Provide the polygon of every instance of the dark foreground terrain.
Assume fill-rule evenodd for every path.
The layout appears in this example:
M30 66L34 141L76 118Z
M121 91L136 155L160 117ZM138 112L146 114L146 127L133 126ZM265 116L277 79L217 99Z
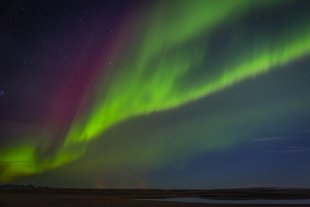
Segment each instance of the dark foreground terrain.
M310 189L287 189L265 188L230 189L228 190L174 190L128 189L124 190L112 189L101 190L89 189L67 189L45 188L0 188L0 207L14 207L18 206L41 207L53 207L57 206L64 207L78 207L82 206L89 207L157 207L161 206L168 207L196 207L209 206L226 207L241 206L245 207L252 206L258 207L263 206L279 206L283 207L288 206L310 206L305 204L283 205L242 204L209 204L191 203L171 202L165 201L143 200L144 199L156 199L180 197L203 198L227 200L264 199L277 199L281 200L286 199L310 199Z

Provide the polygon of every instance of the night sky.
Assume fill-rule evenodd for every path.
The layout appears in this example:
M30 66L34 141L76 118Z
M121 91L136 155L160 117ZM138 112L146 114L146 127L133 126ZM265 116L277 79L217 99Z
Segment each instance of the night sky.
M43 186L109 188L223 188L261 186L310 187L310 0L159 0L149 1L127 0L95 1L91 0L53 1L1 0L0 27L0 183L33 184Z

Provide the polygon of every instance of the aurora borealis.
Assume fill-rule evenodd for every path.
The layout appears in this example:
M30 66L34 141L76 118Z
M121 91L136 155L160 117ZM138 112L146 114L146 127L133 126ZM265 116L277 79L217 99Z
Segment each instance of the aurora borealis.
M23 1L8 4L3 15L12 18L12 22L4 22L3 39L11 40L1 43L4 50L2 60L3 74L0 101L4 103L1 111L0 182L30 182L45 185L106 187L171 187L185 186L206 188L219 186L260 185L273 181L277 185L291 185L310 186L309 180L302 180L310 171L306 165L310 150L309 136L310 104L309 88L310 18L310 3L304 0L233 0L204 0L190 1L186 0L164 1L116 1L105 3L94 1L77 3L75 7L59 2L42 3ZM207 180L209 176L214 181L198 185L196 179ZM256 160L257 165L252 166L247 159ZM276 176L280 171L284 175ZM217 163L224 163L220 168ZM283 168L282 162L288 164Z

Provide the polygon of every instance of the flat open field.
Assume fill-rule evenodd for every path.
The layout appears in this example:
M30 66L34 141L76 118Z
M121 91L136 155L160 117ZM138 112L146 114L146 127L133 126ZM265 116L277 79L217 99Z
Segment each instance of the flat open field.
M120 190L112 189L108 190L80 189L65 189L43 188L33 188L29 189L0 189L0 207L13 207L17 206L42 207L56 206L65 207L77 207L81 206L90 207L155 207L163 206L168 207L194 207L211 206L215 207L236 206L241 206L245 207L252 206L258 207L263 206L310 206L305 204L295 205L282 205L238 204L210 204L188 203L161 201L138 200L141 199L168 198L179 197L213 198L220 199L231 199L229 200L239 199L310 199L310 190L304 189L275 189L271 188L259 189L242 189L220 190L148 190L150 189L140 190L134 189Z

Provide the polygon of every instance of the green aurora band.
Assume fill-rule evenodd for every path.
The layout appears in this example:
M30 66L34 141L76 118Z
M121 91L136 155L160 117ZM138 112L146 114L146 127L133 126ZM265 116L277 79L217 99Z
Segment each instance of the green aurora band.
M136 20L134 28L135 33L128 36L127 41L120 53L112 54L111 60L112 64L106 64L102 67L107 68L108 72L99 76L90 98L94 104L90 104L86 110L80 110L70 128L64 142L52 155L42 156L36 142L26 141L7 148L0 150L0 181L9 181L17 177L41 173L49 169L54 169L81 157L87 148L87 144L101 135L109 128L121 122L137 116L144 116L161 111L179 107L237 84L241 81L252 78L272 70L279 69L283 66L304 56L310 52L310 24L309 20L291 28L288 32L278 35L276 39L265 36L257 36L256 40L246 53L237 54L237 58L232 57L229 65L221 64L210 69L204 61L208 54L209 39L219 25L235 21L247 12L252 11L258 8L272 7L283 1L263 1L241 0L229 1L223 0L211 1L180 1L176 4L171 1L159 1L150 12L149 17L145 18L146 14L142 14L144 21ZM187 79L198 68L204 68L204 72L197 75L200 79L196 82ZM216 75L207 73L214 70L219 71ZM211 8L209 14L204 8ZM187 83L185 88L183 83Z

